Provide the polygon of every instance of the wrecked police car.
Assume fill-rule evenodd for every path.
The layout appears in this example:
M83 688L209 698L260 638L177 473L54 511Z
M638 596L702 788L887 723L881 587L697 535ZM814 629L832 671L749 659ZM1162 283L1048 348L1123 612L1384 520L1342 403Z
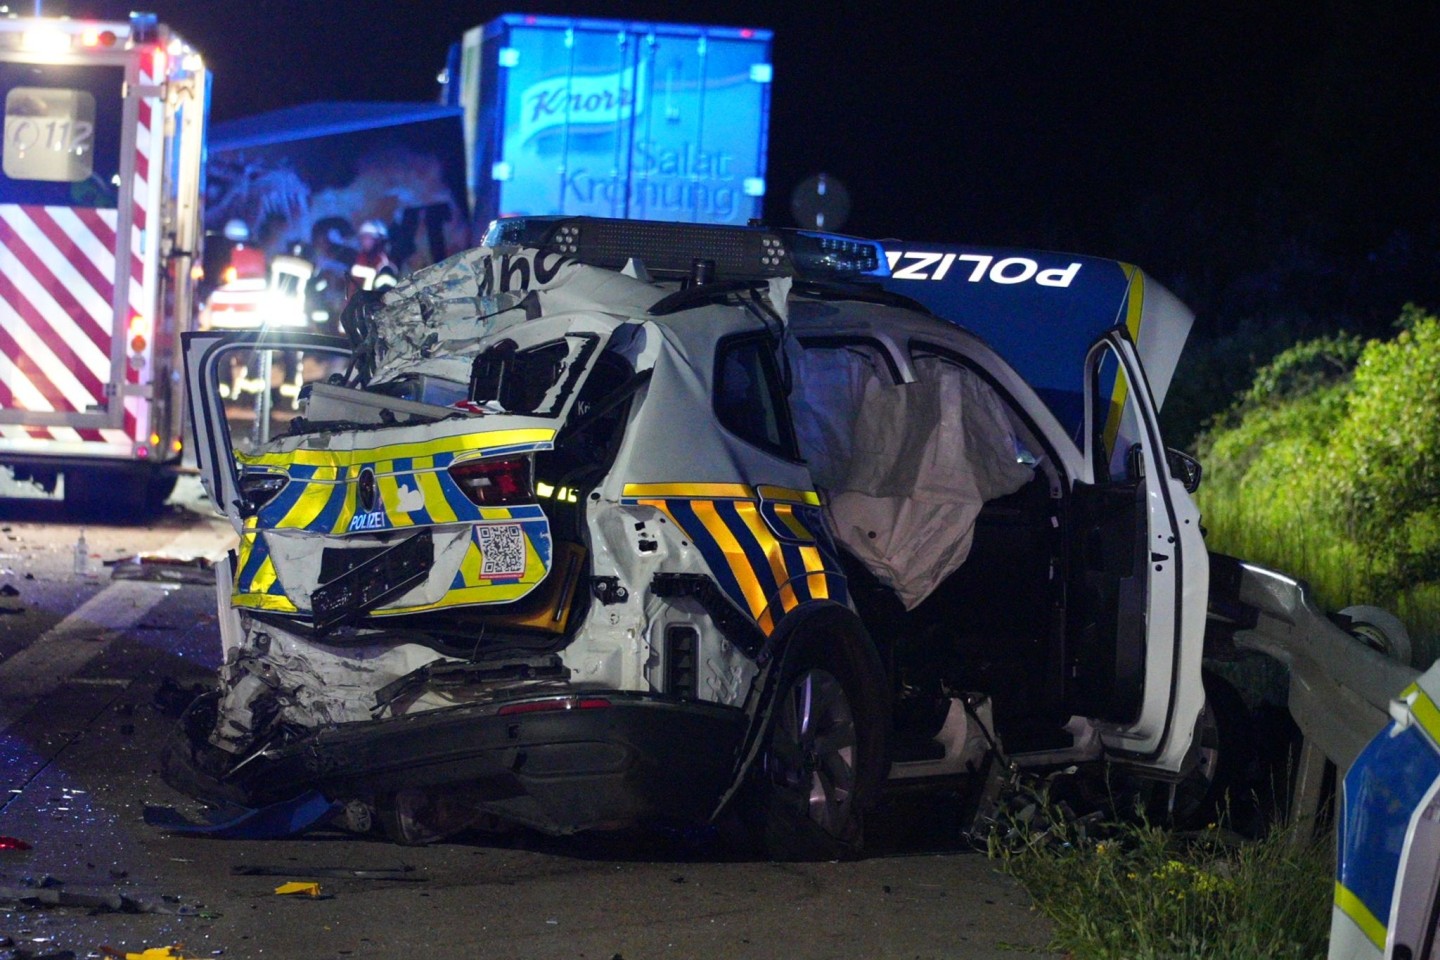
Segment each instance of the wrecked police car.
M863 812L887 778L917 781L971 772L999 745L1018 763L1106 759L1172 783L1206 768L1200 664L1208 570L1191 489L1199 474L1162 447L1147 376L1123 320L1188 311L1131 267L1094 260L1123 279L1100 338L1071 359L1084 395L1075 432L980 338L870 281L888 272L879 244L813 233L628 221L546 218L496 222L485 245L427 269L347 312L348 341L272 332L186 334L186 366L203 480L240 535L239 548L217 573L223 656L219 690L195 703L165 764L168 779L194 795L260 807L317 791L362 826L373 818L395 839L414 843L476 816L557 834L659 821L701 824L733 811L775 857L831 857L860 849ZM273 389L234 395L227 385L242 374Z

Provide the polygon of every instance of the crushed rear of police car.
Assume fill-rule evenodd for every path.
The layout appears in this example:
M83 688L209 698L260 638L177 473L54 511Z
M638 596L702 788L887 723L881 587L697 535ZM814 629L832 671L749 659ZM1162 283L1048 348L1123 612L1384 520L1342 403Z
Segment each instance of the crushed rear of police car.
M347 341L266 331L185 335L186 370L203 480L240 535L240 547L216 574L223 653L218 689L191 705L164 760L167 780L198 798L259 808L317 795L355 826L377 823L401 842L428 841L476 821L523 825L553 834L652 823L704 824L733 809L773 856L837 856L861 848L863 814L887 777L922 782L973 773L1007 734L1015 756L1053 762L1106 757L1178 782L1195 771L1206 564L1193 505L1158 444L1137 358L1121 331L1082 357L1095 390L1086 442L1078 446L1024 382L978 338L867 281L887 272L879 244L812 233L541 217L497 223L485 243L346 308Z

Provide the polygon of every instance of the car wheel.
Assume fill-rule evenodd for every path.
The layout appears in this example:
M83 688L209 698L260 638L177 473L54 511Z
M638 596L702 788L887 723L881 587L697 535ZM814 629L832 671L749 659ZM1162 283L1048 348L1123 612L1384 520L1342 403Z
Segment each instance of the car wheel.
M171 787L184 794L209 803L247 804L249 799L242 788L223 779L235 758L208 742L208 735L216 720L220 698L219 692L211 691L202 694L193 701L175 723L161 751L160 764L162 779Z
M1347 630L1352 636L1386 656L1407 666L1411 664L1412 647L1407 628L1399 618L1384 609L1367 605L1356 605L1339 610L1339 616L1349 619Z
M863 845L863 809L880 775L881 752L874 725L880 722L853 661L843 656L822 659L814 649L788 669L776 694L776 702L762 745L750 773L750 798L746 804L753 833L765 856L778 860L834 860L857 856Z
M407 846L418 846L434 843L474 825L482 819L482 813L476 802L476 791L460 786L433 789L409 788L382 794L376 798L374 813L382 832L394 843Z

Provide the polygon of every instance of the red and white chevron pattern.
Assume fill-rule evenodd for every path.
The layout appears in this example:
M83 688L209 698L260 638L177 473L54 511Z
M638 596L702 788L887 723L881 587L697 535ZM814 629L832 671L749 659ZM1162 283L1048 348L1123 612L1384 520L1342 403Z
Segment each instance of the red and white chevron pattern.
M134 313L147 318L147 340L153 340L158 232L146 230L150 210L158 209L159 183L151 180L152 158L163 163L163 116L159 98L140 99L136 142L129 268L119 280L127 287L129 310L118 322L114 311L118 210L0 204L0 408L34 411L83 412L103 405L114 367L111 351L117 322L128 340L129 317ZM149 430L149 402L138 396L124 400L124 429L77 429L59 426L0 425L0 441L12 449L83 452L100 443L128 456L135 441L145 438ZM128 383L147 383L151 366L148 346L144 369L122 360ZM140 85L158 84L151 55L141 57Z

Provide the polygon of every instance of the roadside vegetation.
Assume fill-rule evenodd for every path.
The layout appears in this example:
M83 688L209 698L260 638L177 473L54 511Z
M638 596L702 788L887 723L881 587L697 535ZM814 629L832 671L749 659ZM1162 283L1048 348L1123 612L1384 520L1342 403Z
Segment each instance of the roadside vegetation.
M1440 655L1440 316L1407 305L1388 336L1367 340L1349 332L1308 335L1301 323L1246 324L1200 353L1166 406L1167 433L1192 442L1206 472L1198 496L1210 549L1260 563L1308 581L1327 610L1365 603L1393 611L1410 629L1414 665L1424 667ZM1334 858L1333 839L1302 840L1282 826L1251 842L1215 825L1186 834L1144 821L1104 825L1103 836L1056 812L1039 796L1032 807L1040 813L991 840L991 854L1024 885L1055 931L1050 948L1077 960L1128 958L1323 958L1327 947ZM1216 416L1205 412L1205 391L1236 398Z
M1206 471L1198 496L1210 549L1269 566L1309 581L1326 609L1366 603L1394 611L1410 629L1416 665L1427 665L1440 655L1440 317L1406 306L1391 338L1366 341L1344 333L1311 338L1282 350L1260 370L1230 408L1212 420L1194 444Z
M1005 871L1021 882L1055 930L1049 948L1075 960L1304 960L1326 956L1332 888L1333 841L1298 840L1286 829L1277 829L1259 841L1242 841L1213 824L1195 833L1178 833L1142 821L1111 828L1101 840L1086 836L1077 824L1060 817L1040 831L1025 825L991 841L991 851Z

